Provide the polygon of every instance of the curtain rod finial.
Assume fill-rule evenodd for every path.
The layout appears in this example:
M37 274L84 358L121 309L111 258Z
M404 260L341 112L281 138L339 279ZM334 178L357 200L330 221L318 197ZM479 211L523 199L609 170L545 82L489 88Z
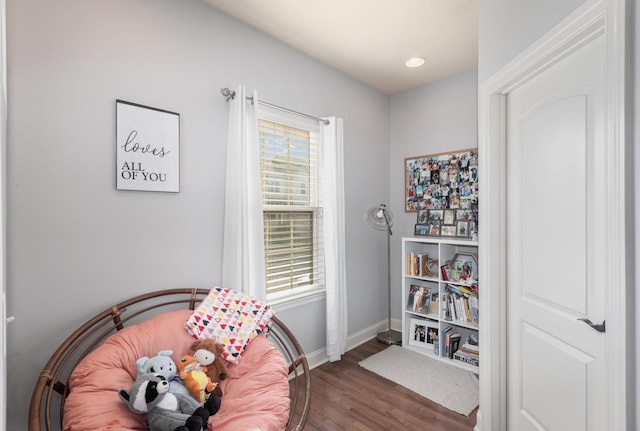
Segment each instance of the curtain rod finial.
M228 99L234 99L235 97L235 91L228 90L230 89L226 87L221 89L221 94L225 97L227 102L230 100Z

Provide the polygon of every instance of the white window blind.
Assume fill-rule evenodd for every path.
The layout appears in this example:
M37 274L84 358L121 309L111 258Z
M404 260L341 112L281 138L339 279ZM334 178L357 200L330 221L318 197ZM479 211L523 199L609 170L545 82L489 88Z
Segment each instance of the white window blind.
M296 127L261 117L259 121L259 134L261 153L261 171L263 202L266 280L267 294L272 298L324 287L324 272L322 242L322 211L320 205L318 162L319 133L311 127Z

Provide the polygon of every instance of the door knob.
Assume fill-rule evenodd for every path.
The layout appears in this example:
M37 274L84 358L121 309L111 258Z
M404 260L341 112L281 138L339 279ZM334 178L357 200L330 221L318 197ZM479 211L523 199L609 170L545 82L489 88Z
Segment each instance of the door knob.
M607 321L603 321L602 324L596 324L592 323L589 319L585 318L579 318L576 320L582 321L589 325L592 328L597 331L601 333L605 333L605 322Z

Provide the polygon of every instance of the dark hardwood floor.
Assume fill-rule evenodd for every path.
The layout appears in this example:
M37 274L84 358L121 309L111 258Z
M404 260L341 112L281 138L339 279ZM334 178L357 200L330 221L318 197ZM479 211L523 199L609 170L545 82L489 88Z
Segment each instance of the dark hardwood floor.
M388 347L374 339L346 353L341 361L323 364L311 371L312 397L310 412L304 431L385 431L389 430L434 431L471 431L475 425L477 409L468 417L453 412L411 391L359 366L360 361Z

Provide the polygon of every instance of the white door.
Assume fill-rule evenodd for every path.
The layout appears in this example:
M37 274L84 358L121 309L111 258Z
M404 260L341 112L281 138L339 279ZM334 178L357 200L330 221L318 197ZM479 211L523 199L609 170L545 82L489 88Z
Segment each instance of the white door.
M606 277L603 270L606 230L603 198L607 192L604 164L605 151L604 110L605 49L604 38L601 34L508 95L507 100L507 176L506 189L507 231L506 277L507 353L507 430L601 431L606 429L605 350L606 332L598 332L580 319L588 319L597 324L605 322Z

